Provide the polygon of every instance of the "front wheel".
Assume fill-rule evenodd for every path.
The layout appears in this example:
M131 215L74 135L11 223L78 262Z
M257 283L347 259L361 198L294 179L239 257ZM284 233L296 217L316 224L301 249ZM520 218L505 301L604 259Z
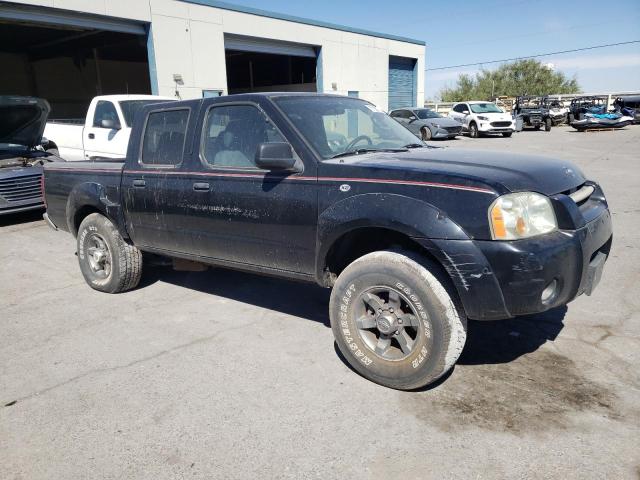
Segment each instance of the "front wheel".
M552 122L550 118L547 118L545 121L545 131L547 132L551 131L552 126Z
M479 136L479 132L476 123L472 122L469 126L469 136L472 138L478 138Z
M112 222L101 214L94 213L87 216L80 225L77 238L77 252L80 269L87 283L96 290L109 293L118 293L135 288L140 281L142 269L142 254L139 249L126 243Z
M337 346L349 364L364 377L385 386L402 390L416 389L434 382L452 368L462 351L466 338L466 316L454 301L455 295L436 265L427 260L408 253L389 251L378 251L364 256L350 264L339 276L332 290L330 304L330 320Z

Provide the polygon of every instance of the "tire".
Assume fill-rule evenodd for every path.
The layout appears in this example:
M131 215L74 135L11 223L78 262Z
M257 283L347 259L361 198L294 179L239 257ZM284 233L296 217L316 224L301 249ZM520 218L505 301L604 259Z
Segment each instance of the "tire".
M502 135L503 137L507 137L507 138L511 137L513 132L503 132Z
M545 131L547 132L551 131L552 125L551 119L547 118L545 121Z
M364 256L351 263L339 276L332 290L330 302L330 320L337 346L350 366L366 378L384 386L401 390L412 390L434 382L452 368L462 352L466 338L466 317L448 281L437 266L428 260L405 252L379 251ZM405 319L400 326L399 316Z
M112 222L101 214L94 213L87 216L80 225L77 237L77 245L78 259L81 271L87 284L96 290L109 293L119 293L135 288L140 281L142 270L142 254L139 249L126 243Z
M542 125L538 124L534 126L534 130L537 131L539 131L541 127L541 126Z
M421 136L423 141L428 141L432 139L432 135L431 131L428 127L424 127L421 132Z
M479 137L479 133L478 128L475 122L471 122L469 126L469 136L472 138L477 138Z

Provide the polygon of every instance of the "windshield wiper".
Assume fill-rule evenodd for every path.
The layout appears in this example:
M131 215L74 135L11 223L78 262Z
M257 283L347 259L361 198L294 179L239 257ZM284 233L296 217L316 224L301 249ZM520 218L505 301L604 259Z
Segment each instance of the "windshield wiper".
M390 148L382 149L362 148L346 151L332 156L331 159L337 158L354 155L357 155L365 153L378 152L407 152L407 147L402 148L396 148L394 149Z
M423 148L426 146L423 144L416 143L412 143L404 146L403 148L408 149L419 148Z

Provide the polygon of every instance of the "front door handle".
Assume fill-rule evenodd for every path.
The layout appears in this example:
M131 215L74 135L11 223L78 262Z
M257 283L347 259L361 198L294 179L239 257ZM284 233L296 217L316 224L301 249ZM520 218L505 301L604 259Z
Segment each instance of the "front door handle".
M209 191L210 189L210 184L208 183L194 183L193 186L193 190L196 191Z
M95 134L93 133L89 133L88 136L89 139L95 139Z
M133 183L132 183L135 188L144 188L146 187L146 183L145 180L139 179L137 180L133 180Z

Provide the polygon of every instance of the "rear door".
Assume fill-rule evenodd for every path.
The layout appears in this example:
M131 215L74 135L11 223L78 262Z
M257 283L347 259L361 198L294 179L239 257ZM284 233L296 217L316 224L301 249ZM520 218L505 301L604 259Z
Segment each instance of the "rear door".
M161 250L182 252L188 250L190 242L190 234L183 229L183 218L185 210L185 190L192 188L190 175L184 173L184 160L191 143L186 141L189 123L195 116L192 112L192 106L183 106L170 109L161 109L149 112L142 130L142 141L137 152L130 148L128 162L123 172L122 191L126 214L127 230L135 244Z
M126 154L130 133L130 129L124 121L122 113L118 104L108 100L99 100L96 104L93 114L93 118L88 118L83 134L83 141L85 152L85 158L88 159L95 156L113 157L124 157Z

